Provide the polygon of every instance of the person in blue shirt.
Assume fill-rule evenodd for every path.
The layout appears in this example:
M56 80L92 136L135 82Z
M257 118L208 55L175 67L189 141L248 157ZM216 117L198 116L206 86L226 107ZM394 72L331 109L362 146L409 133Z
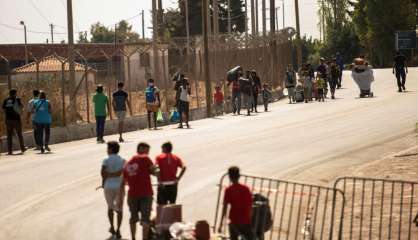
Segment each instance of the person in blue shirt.
M339 52L337 52L336 57L336 64L338 65L340 72L339 70L339 75L337 87L339 90L342 86L342 76L344 68L344 62L343 58Z
M155 82L154 79L149 79L147 88L145 90L145 97L147 108L147 110L148 128L151 129L151 115L153 115L154 129L157 130L157 115L158 111L161 106L160 94L160 90L155 86Z
M36 133L36 143L40 146L38 146L42 153L46 151L50 152L49 144L50 136L50 128L52 121L51 110L51 106L49 102L46 97L46 93L40 90L40 98L34 101L33 106L34 122L37 130Z

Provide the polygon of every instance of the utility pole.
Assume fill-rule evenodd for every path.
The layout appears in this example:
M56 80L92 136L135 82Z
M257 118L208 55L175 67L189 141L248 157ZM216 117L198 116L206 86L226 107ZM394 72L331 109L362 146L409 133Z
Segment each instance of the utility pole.
M277 54L276 35L274 29L276 29L275 22L275 15L276 11L275 6L275 0L270 0L270 26L271 32L270 30L271 42L272 62L272 77L271 86L274 87L274 84L279 80L278 73L278 58Z
M116 49L117 39L117 24L115 24L114 29L114 46Z
M283 30L285 27L285 9L284 0L282 2L282 10L283 14L282 12L283 16Z
M51 22L50 26L51 32L51 42L53 45L54 41L54 33L53 32L54 26Z
M26 26L24 21L20 21L20 24L23 25L24 29L24 41L25 57L25 64L28 64L28 55L27 40L27 31Z
M206 7L208 3L208 0L202 0L203 24L203 34L204 56L204 73L205 79L206 101L206 114L209 118L212 114L211 110L212 100L212 90L209 65L210 61L209 52L208 25L208 8Z
M158 29L157 10L157 6L156 1L158 0L152 0L152 17L153 29L152 40L153 54L154 64L153 68L154 72L153 71L154 77L155 78L159 77L158 76L158 52L157 43L158 33Z
M259 29L259 11L258 4L258 0L255 0L255 21L256 33L258 37Z
M246 41L248 41L248 8L247 3L248 5L248 0L245 0L245 31Z
M75 73L74 52L74 46L73 25L73 17L72 0L67 0L67 18L68 40L68 55L69 71L69 75L70 97L72 93L73 94L74 94L75 86ZM76 112L77 111L75 102L71 103L70 104L70 114L71 118L75 116ZM65 109L62 110L65 111Z
M189 57L190 49L190 37L189 20L189 7L188 0L185 0L185 7L186 23L186 35L187 41L186 39L187 43L187 54Z
M263 37L267 36L266 35L266 0L262 0L262 25ZM271 31L275 31L273 30L275 29L271 30Z
M253 37L256 33L256 28L255 24L256 26L255 17L255 8L254 3L255 5L255 0L251 0L251 21L252 33Z
M275 23L276 27L276 31L280 30L279 29L279 24L278 23L279 13L280 7L276 7L275 11L276 10L275 14L276 12L275 16L275 20L276 22Z
M215 39L217 39L219 32L219 0L213 0L213 28Z
M296 23L296 27L297 51L297 57L298 67L300 67L302 63L302 54L301 37L300 29L299 12L299 1L297 0L295 0L295 9Z
M144 10L142 10L142 37L144 41L145 39L145 27L144 14Z
M228 0L227 3L228 6L227 7L228 24L228 34L231 35L231 29L232 25L231 20L231 5L230 0Z

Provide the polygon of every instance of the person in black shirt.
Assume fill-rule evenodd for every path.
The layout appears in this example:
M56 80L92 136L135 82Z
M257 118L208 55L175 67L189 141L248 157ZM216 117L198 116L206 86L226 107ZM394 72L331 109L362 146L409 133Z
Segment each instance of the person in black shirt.
M128 106L130 113L131 117L132 116L132 112L131 105L129 101L128 94L127 92L123 90L124 86L124 82L119 82L118 85L118 90L112 94L113 99L112 104L113 108L115 112L119 122L118 126L119 138L119 142L124 142L124 140L122 136L124 129L124 122L126 117L126 113L127 107Z
M5 99L3 103L2 108L5 113L6 126L7 132L7 136L8 154L11 155L13 154L13 143L12 141L15 130L19 140L22 155L26 149L24 145L22 130L21 115L23 108L20 98L17 98L17 89L11 89L9 93L9 98Z
M260 92L262 87L260 78L257 75L256 71L254 69L251 73L251 77L253 84L253 92L252 90L253 97L252 108L251 112L258 112L257 110L258 100L258 96Z
M396 76L398 87L398 91L401 92L406 90L405 86L406 80L406 75L408 72L406 61L407 60L405 56L398 51L397 51L395 56L394 59L393 74L397 75Z

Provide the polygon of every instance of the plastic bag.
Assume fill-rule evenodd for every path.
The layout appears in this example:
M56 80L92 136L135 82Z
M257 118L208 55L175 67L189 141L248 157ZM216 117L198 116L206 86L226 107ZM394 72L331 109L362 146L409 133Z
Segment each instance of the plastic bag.
M162 113L162 112L160 108L157 113L157 122L162 123L160 122L164 122L163 114Z
M191 223L186 223L188 224L178 222L171 225L169 231L170 231L170 235L174 238L172 239L187 240L195 240L194 233L194 225Z
M173 122L178 122L180 119L180 115L178 111L177 110L173 110L170 115L170 121Z

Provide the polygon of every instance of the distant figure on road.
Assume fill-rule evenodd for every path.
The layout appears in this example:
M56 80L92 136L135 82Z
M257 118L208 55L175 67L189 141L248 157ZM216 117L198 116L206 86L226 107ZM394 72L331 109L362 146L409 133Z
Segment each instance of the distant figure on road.
M96 126L97 142L99 143L103 143L105 142L103 137L104 137L105 124L107 115L107 113L106 108L110 113L110 107L108 98L103 92L103 87L102 85L98 85L96 89L96 93L93 97L94 109L95 110Z
M46 151L50 152L51 150L49 147L50 133L50 129L52 121L52 108L50 102L47 100L45 92L41 91L40 94L40 98L34 102L34 120L36 127L36 142L42 154Z
M324 79L325 80L325 84L324 93L325 97L327 97L328 87L328 80L329 74L328 76L329 69L326 63L324 58L320 58L320 65L316 68L317 76L319 75L319 77Z
M120 148L119 143L112 141L107 143L107 150L108 158L104 159L102 165L101 171L102 181L102 186L104 190L104 194L108 209L107 213L110 224L109 232L118 239L121 239L120 227L122 222L123 214L123 204L124 192L121 192L120 189L122 178L122 174L123 168L125 164L125 160L118 155ZM117 215L117 226L116 231L114 225L114 211Z
M295 96L296 78L296 74L291 64L288 64L285 75L285 88L286 88L288 92L289 104L290 104L293 102L295 102Z
M299 81L302 85L304 90L303 96L304 96L305 103L308 103L308 101L312 101L312 90L313 84L309 69L308 65L306 64L302 64L302 66L300 70L299 71Z
M243 101L244 105L247 110L247 116L250 116L251 109L253 102L253 83L251 78L250 71L246 71L246 75L245 78L241 77L239 81L240 83L240 92L242 93L243 97Z
M143 228L143 239L148 239L150 226L150 216L152 208L153 196L153 192L151 182L151 175L156 175L158 178L158 170L154 165L148 155L151 147L146 143L139 143L137 147L137 155L133 156L126 164L123 171L123 180L121 183L120 190L122 194L126 182L129 188L128 193L128 204L131 216L130 219L130 227L132 240L136 240L136 224L139 220ZM141 214L141 218L139 218L139 213ZM124 195L120 194L120 198Z
M34 102L39 99L40 90L33 90L33 98L28 102L27 111L27 124L31 120L32 127L34 136L35 144L36 145L35 150L40 150L39 147L40 144L37 143L36 134L36 126L34 120Z
M241 107L241 97L240 82L239 80L242 76L242 70L238 70L240 71L236 74L236 79L227 83L229 87L232 83L232 97L231 101L232 105L232 110L233 114L237 114L240 115Z
M191 88L187 78L183 78L179 84L176 90L179 94L178 102L177 106L180 117L180 121L178 129L179 128L183 128L183 122L185 122L188 129L189 127L190 129L189 120L190 102Z
M270 101L271 97L271 93L269 89L269 87L266 83L265 85L264 83L263 88L261 92L263 100L264 107L264 111L267 112L268 110L268 105Z
M12 88L9 92L9 98L5 99L3 103L2 108L5 113L5 120L7 132L7 137L8 155L13 155L13 135L15 131L17 135L22 153L23 154L26 150L23 139L22 128L21 115L23 108L21 101L21 99L17 97L17 90Z
M124 86L124 82L119 82L118 85L118 90L112 94L113 100L112 98L112 103L113 109L117 117L119 122L118 126L119 138L119 142L124 142L124 140L122 136L124 129L124 122L126 117L126 113L127 107L127 105L130 111L130 115L132 116L132 112L131 105L129 101L128 94L127 92L123 90Z
M397 75L396 76L398 87L398 91L401 92L406 90L405 83L406 85L406 76L408 72L408 69L406 60L407 60L405 56L398 51L397 50L395 57L394 56L393 74Z
M338 83L340 75L340 69L338 65L337 64L336 59L333 59L333 60L330 65L329 69L330 69L329 79L329 83L331 94L331 98L334 99L335 99L335 92L338 85Z
M237 240L242 237L247 240L254 240L253 233L251 224L252 222L252 218L251 214L252 210L252 194L249 188L245 185L239 183L240 175L240 169L237 167L231 167L228 171L228 175L230 180L232 184L225 190L223 208L218 231L221 233L223 230L223 223L227 213L228 206L230 206L229 219L229 224L230 240Z
M215 113L216 116L221 115L224 113L224 95L220 86L216 86L215 89L214 97Z
M174 204L176 203L178 188L178 184L185 172L186 168L182 160L177 156L172 153L173 147L170 142L167 142L162 145L162 154L156 157L155 163L159 168L160 172L158 181L159 181L158 189L157 200L158 205ZM179 176L177 174L179 168L180 170Z
M316 101L323 102L325 101L325 93L324 95L325 87L326 83L324 79L318 76L317 75L316 82L316 90L317 92Z
M156 131L157 127L157 115L158 111L161 106L160 94L160 90L155 86L155 82L154 79L149 79L147 88L145 90L145 97L147 108L147 113L148 127L150 130L152 126L151 123L151 114L153 119L154 124L154 128Z
M352 77L355 82L358 86L360 90L360 98L369 97L373 97L374 95L372 91L371 90L371 85L374 80L374 76L372 68L368 64L366 60L362 57L354 59L354 66L352 72Z
M251 73L251 78L250 78L252 82L252 96L253 94L252 107L251 112L258 112L257 110L258 100L258 96L262 88L261 81L255 70L252 70Z
M342 86L342 78L344 67L344 62L343 58L339 52L337 52L336 55L336 63L339 68L340 71L339 72L338 82L337 87L339 90Z

